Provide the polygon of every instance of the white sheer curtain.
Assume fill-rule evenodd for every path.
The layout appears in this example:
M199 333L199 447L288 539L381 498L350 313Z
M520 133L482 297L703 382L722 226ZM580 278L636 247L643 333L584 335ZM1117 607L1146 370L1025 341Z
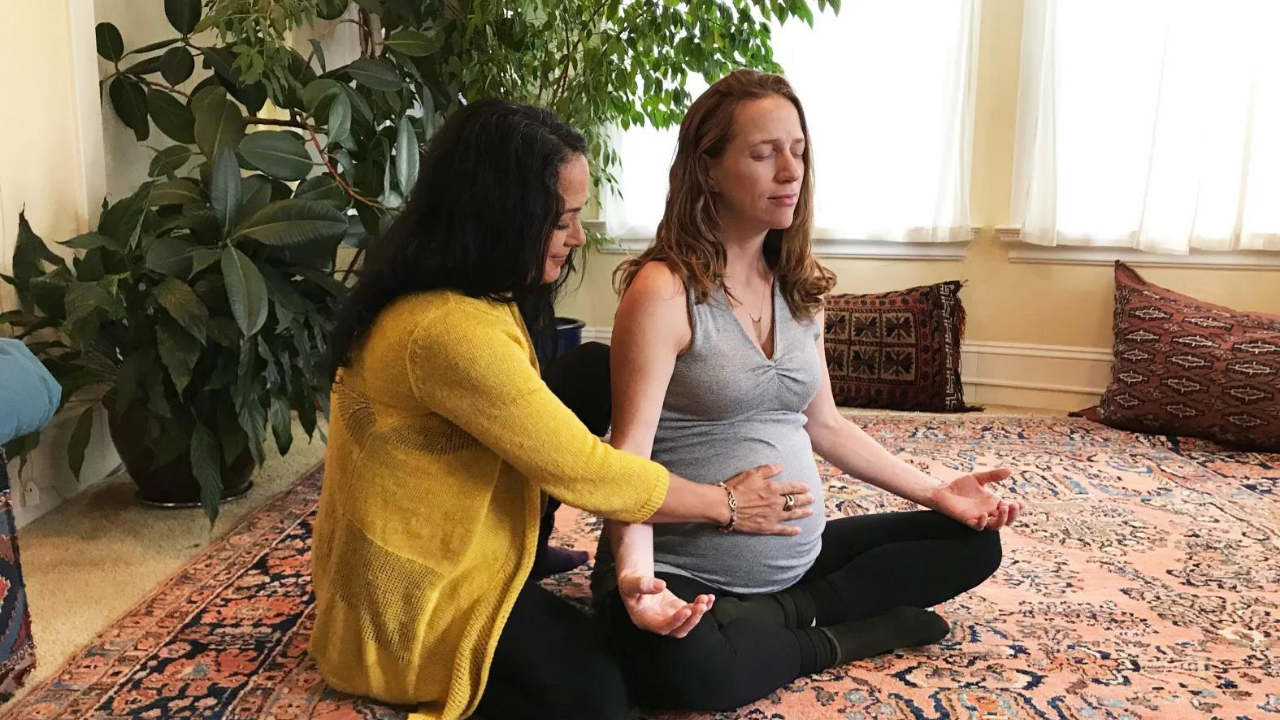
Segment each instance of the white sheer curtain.
M1275 0L1026 0L1012 215L1025 241L1043 245L1118 246L1163 253L1186 254L1191 250L1280 250L1280 46L1274 36L1280 25L1280 3Z
M845 3L839 16L829 11L817 17L813 28L794 20L774 29L774 54L804 104L812 138L816 178L815 237L828 240L957 241L969 239L969 186L975 66L981 0L861 0ZM608 198L604 210L610 233L623 238L650 239L662 214L676 139L676 130L657 131L646 127L621 132L616 140L621 159L620 186L622 198ZM688 87L695 97L707 86L699 77Z

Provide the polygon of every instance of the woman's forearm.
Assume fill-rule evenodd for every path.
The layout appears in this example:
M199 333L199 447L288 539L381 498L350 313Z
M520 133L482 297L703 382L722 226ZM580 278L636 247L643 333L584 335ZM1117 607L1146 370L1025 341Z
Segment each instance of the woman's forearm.
M665 500L654 515L645 522L652 523L709 523L723 526L729 522L731 513L727 494L723 488L692 482L670 473L669 488Z
M654 572L653 545L653 531L651 525L640 523L626 523L605 520L604 531L607 535L613 551L615 563L615 576L620 577L630 574L649 578Z
M841 419L825 423L809 431L815 452L851 476L933 510L932 494L940 484L936 479L907 463L886 449L854 423Z

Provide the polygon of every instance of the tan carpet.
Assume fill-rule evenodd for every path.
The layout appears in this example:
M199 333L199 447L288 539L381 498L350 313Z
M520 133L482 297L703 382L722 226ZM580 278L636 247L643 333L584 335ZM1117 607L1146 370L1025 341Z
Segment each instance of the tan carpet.
M59 669L71 656L142 599L148 591L175 572L212 539L225 535L241 518L284 489L323 458L324 448L318 434L312 443L296 424L294 445L288 455L280 458L270 444L266 463L254 476L255 486L246 497L225 504L212 534L200 509L166 510L145 507L134 500L135 485L125 473L96 485L18 531L18 537L32 620L38 665L19 697Z

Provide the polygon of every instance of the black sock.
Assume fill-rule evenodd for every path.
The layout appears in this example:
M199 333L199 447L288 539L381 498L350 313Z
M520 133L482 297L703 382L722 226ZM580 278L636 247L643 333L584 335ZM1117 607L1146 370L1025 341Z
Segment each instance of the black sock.
M736 597L717 598L710 612L720 625L726 625L739 620L746 619L773 626L792 628L809 628L814 624L815 610L813 599L807 590L796 586L782 591L760 595Z
M899 648L922 646L940 641L950 633L950 626L942 617L929 610L906 606L899 606L879 615L844 622L817 629L828 637L835 649L835 664L841 664L878 655Z

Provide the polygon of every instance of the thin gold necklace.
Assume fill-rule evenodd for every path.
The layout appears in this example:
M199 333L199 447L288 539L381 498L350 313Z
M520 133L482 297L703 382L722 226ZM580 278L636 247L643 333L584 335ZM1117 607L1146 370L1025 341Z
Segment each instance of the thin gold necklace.
M767 299L772 295L773 283L771 278L766 291L762 296L760 304L760 311L758 316L751 314L749 309L747 309L748 315L752 322L754 332L758 340L763 344L764 340L761 326Z

